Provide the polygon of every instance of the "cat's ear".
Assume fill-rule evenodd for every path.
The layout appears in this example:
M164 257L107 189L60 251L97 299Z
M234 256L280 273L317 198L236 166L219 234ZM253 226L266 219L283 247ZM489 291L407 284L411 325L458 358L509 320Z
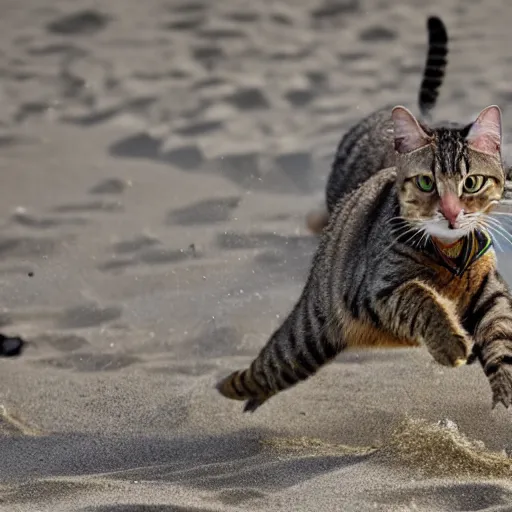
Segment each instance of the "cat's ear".
M432 139L422 128L412 113L406 108L402 106L395 106L392 111L392 116L394 135L394 140L395 150L400 153L407 153L418 149L430 143Z
M501 112L498 106L493 105L482 110L475 121L472 125L466 138L469 147L478 151L489 154L495 155L500 153L502 132L501 119Z

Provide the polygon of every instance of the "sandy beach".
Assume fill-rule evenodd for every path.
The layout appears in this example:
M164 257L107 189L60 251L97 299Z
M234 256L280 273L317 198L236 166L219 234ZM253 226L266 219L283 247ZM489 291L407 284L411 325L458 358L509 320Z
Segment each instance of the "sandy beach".
M242 404L222 398L213 387L220 377L249 363L294 304L302 288L317 241L305 228L305 214L324 202L324 186L336 146L344 131L362 116L387 103L404 104L417 113L416 99L426 52L426 17L434 13L445 20L451 40L447 73L434 118L469 122L485 105L497 104L502 108L506 141L512 133L511 5L505 0L470 1L312 0L247 1L223 0L74 0L3 0L0 22L0 166L0 332L29 340L20 358L0 359L0 510L8 512L375 511L512 511L512 411L491 407L491 389L479 365L443 369L423 349L346 352L311 380L273 398L254 414L242 414ZM512 284L511 244L500 239L499 266Z

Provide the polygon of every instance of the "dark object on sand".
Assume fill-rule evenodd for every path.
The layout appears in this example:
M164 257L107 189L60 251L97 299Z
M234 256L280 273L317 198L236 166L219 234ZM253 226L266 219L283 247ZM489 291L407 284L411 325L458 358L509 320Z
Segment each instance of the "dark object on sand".
M22 339L18 337L11 337L0 334L0 357L14 357L20 355L26 342Z
M108 16L94 10L85 10L66 15L51 22L47 25L47 30L52 33L62 35L88 35L93 34L105 28L110 20Z

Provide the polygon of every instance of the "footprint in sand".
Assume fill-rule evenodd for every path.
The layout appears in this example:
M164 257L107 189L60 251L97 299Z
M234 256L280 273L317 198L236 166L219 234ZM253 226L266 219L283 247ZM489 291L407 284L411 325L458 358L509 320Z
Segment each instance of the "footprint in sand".
M226 19L239 23L252 23L256 22L260 19L260 15L256 12L252 12L248 10L246 11L233 11L225 15Z
M216 243L219 248L228 250L239 249L260 249L269 248L282 249L292 251L299 251L309 247L316 247L317 241L308 236L288 236L267 232L260 232L247 234L231 232L217 234Z
M180 128L177 128L173 131L177 134L186 137L194 137L199 136L222 129L224 124L220 121L196 121L198 122L193 122Z
M216 45L210 44L212 45L195 45L191 50L193 58L200 64L203 65L206 69L210 69L214 67L215 63L220 61L220 59L226 56L222 48Z
M0 236L0 256L2 259L11 258L18 259L39 260L48 256L54 254L61 241L55 238L44 237L18 236L6 236Z
M374 26L368 27L360 32L359 37L361 41L365 42L378 43L395 40L399 36L396 32L385 27L376 25Z
M206 160L202 150L196 142L186 142L166 152L160 152L161 142L144 133L139 133L119 140L110 146L109 153L113 156L128 158L143 158L167 163L182 171L191 172L209 172L221 175L246 190L267 190L275 193L290 194L310 194L323 185L322 176L317 172L310 151L296 150L278 152L273 156L264 156L252 150L247 151L241 150L235 153L227 152L209 161ZM254 105L260 101L254 97L243 95L234 102L241 101L242 109L261 108ZM214 129L218 126L216 122L212 124L204 123L192 124L183 129L195 130Z
M120 212L124 210L122 203L118 201L110 201L98 200L96 201L92 201L77 203L68 203L56 206L52 210L57 213L82 213L105 212L113 213Z
M357 13L360 9L360 4L359 0L326 0L323 4L311 11L311 17L316 21L322 21L326 20L334 22L338 17L343 17L347 15Z
M92 35L106 28L110 20L110 17L98 11L92 10L84 10L60 17L54 20L47 25L47 31L54 34L71 36L78 35Z
M90 220L78 217L70 217L66 218L60 217L53 217L38 215L29 212L23 208L17 208L15 212L11 217L11 221L16 225L37 230L43 230L67 226L82 226L88 224Z
M94 327L119 319L122 315L122 309L116 306L102 307L93 303L70 307L64 310L56 315L55 322L56 327L62 329L74 329Z
M92 187L89 191L90 194L97 195L109 194L116 195L122 194L127 186L126 182L121 179L117 178L107 178L102 180Z
M200 168L204 160L203 153L197 145L193 143L185 144L167 152L163 153L160 151L161 141L153 138L148 134L144 133L137 134L128 136L111 145L108 152L113 156L127 158L142 158L162 162L166 162L184 171L196 170Z
M113 249L114 253L119 254L127 254L132 253L155 246L161 244L160 240L155 237L143 234L130 239L118 242L113 245Z
M159 265L180 263L187 260L201 258L201 254L192 243L187 249L172 249L164 247L161 241L154 237L143 234L130 239L118 242L113 245L113 255L112 259L102 262L98 267L99 271L108 272L120 271L127 268L143 265Z
M32 344L37 347L41 347L48 346L60 352L72 352L80 350L90 346L89 341L84 337L73 334L47 333L34 337L31 341Z
M270 103L265 94L260 88L252 87L248 88L241 88L230 96L226 97L226 101L242 111L247 111L265 109L270 108Z
M177 263L190 259L192 255L189 251L161 248L144 249L138 256L140 262L150 265L160 264Z
M209 7L207 2L204 3L200 2L189 1L191 2L186 2L180 5L170 6L169 9L172 13L195 13L207 11Z
M112 371L121 369L139 362L139 358L126 354L119 354L91 352L91 345L87 339L76 334L46 333L34 338L32 342L35 347L41 349L43 353L48 352L47 346L65 355L55 357L45 357L32 362L37 365L46 365L54 368L82 372ZM76 328L84 327L87 322L87 327L100 324L115 319L113 314L106 309L94 317L90 314L86 322L81 317L80 322L72 321ZM67 328L71 328L69 323Z
M315 94L313 90L309 89L293 89L288 91L285 95L285 97L292 107L299 108L304 107L310 104L315 98Z
M181 16L177 19L174 19L171 21L166 22L162 25L164 29L172 31L184 31L195 30L201 27L206 23L206 16L202 12L198 13L191 13L191 15Z
M73 370L79 372L93 372L116 371L134 364L141 362L140 358L125 354L107 354L89 353L79 352L81 353L71 354L57 358L46 358L33 362L37 365L44 365L63 370Z
M245 38L246 34L242 31L237 29L232 26L231 27L227 27L207 28L201 29L197 31L197 35L199 38L215 40L223 39L227 40L234 39Z
M223 222L230 220L232 211L238 207L242 198L239 196L233 196L231 197L206 199L202 201L197 202L185 207L171 210L167 215L166 224L171 225L179 225L183 226L203 224L209 224Z

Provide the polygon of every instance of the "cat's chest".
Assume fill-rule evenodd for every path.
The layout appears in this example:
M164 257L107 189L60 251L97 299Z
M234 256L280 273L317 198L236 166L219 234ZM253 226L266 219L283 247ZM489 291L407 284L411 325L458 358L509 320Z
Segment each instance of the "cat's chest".
M494 251L491 250L471 265L467 271L461 277L455 277L447 270L441 267L438 267L434 284L437 291L446 298L454 302L459 313L464 312L469 304L473 295L478 291L485 276L496 268L496 257Z

